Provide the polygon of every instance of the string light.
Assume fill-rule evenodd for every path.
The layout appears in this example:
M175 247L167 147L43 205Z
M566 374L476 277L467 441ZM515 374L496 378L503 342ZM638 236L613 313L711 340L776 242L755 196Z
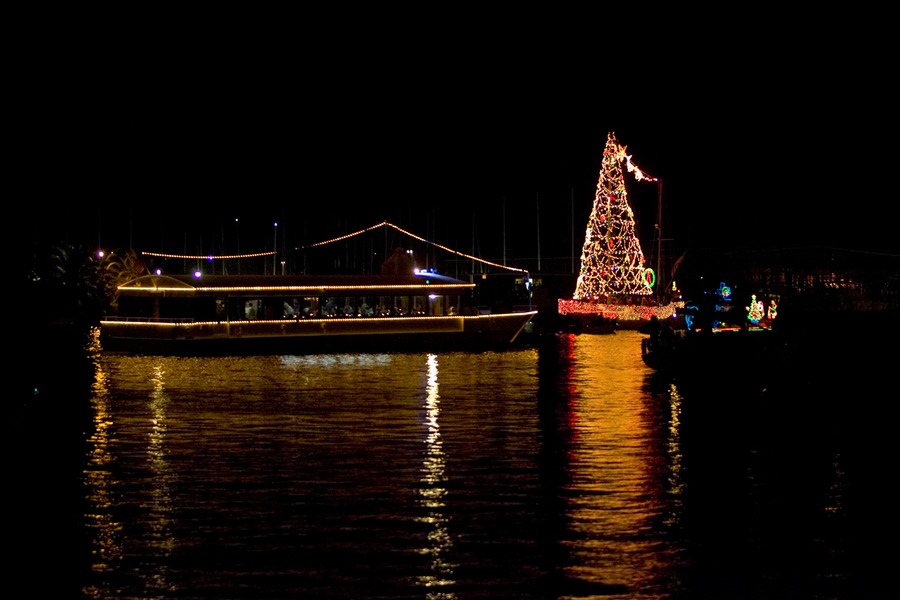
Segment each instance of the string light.
M527 270L503 265L451 249L447 247L425 239L401 228L387 221L385 221L352 233L342 235L337 237L296 248L298 250L322 246L342 241L363 234L381 227L390 227L412 238L458 256L484 264L514 272L527 273ZM180 259L203 260L211 261L216 260L251 258L270 256L277 254L273 251L249 254L231 255L185 255L157 253L143 251L142 255L170 259Z
M275 255L274 251L249 254L229 255L182 255L158 253L142 251L141 254L148 256L171 259L185 259L208 260L208 261L230 259L252 258Z
M336 284L316 285L274 285L222 286L200 285L188 286L170 278L166 278L157 282L153 286L154 291L158 292L173 293L183 292L192 294L196 292L208 293L259 292L290 292L299 294L318 295L338 294L358 290L364 290L376 295L378 291L387 296L397 291L409 291L409 293L455 293L474 288L475 283L445 283L397 284L347 285ZM149 286L139 280L134 280L118 287L119 291L126 291L136 289L143 291L149 290Z
M464 253L453 250L447 247L425 239L418 236L395 225L387 221L383 222L355 232L347 234L327 240L300 247L299 249L311 248L345 240L362 234L381 227L391 227L404 234L417 240L453 254L491 266L504 269L515 272L527 273L527 269L522 269L499 264Z
M624 321L638 321L649 320L652 315L660 319L667 319L675 316L679 303L672 303L660 306L650 306L587 302L576 300L558 299L558 312L562 315L593 315L602 316L608 319Z
M631 155L626 154L626 147L619 144L614 133L610 131L603 154L602 164L592 211L586 232L581 259L581 270L579 274L573 299L587 301L600 301L611 296L643 296L651 294L643 251L635 231L634 215L628 200L622 168L623 161L638 180L657 181L647 175L631 162Z
M609 319L624 321L647 321L652 315L663 320L674 316L677 308L683 307L683 301L660 306L645 306L640 300L652 294L657 276L653 269L645 266L645 257L635 230L634 214L628 199L622 166L639 181L658 182L658 178L648 175L632 162L632 155L627 153L627 147L619 144L614 133L610 132L604 149L599 179L581 256L581 266L572 300L558 299L558 312L563 315L599 315Z

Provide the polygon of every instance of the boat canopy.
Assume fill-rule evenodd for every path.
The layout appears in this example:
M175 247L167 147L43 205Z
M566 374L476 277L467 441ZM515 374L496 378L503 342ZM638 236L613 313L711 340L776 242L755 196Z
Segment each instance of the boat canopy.
M128 294L129 292L144 294L148 292L194 292L196 288L188 283L170 276L152 274L136 278L118 287L118 292Z

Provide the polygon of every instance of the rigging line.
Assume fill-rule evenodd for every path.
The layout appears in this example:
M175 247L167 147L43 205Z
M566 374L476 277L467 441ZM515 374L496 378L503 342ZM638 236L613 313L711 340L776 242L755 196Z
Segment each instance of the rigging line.
M385 225L390 225L386 220L384 222L368 227L353 233L349 233L338 237L296 248L301 250L303 249L321 246L335 242L344 240L370 231Z
M526 269L515 268L499 264L454 250L440 244L425 239L417 235L403 229L387 221L384 221L375 225L335 238L300 247L297 249L303 249L317 247L354 237L381 227L390 227L414 239L459 256L492 266L515 272L528 273Z
M463 257L478 261L482 263L511 271L518 272L527 273L526 269L515 268L503 265L453 250L447 247L422 238L397 226L385 221L384 225L392 227L399 231L424 243L432 245L443 250L457 255Z

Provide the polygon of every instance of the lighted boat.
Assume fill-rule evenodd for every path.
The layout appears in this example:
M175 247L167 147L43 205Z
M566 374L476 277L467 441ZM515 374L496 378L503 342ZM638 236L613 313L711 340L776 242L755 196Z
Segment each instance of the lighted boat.
M755 371L772 361L784 347L783 336L774 327L777 314L777 301L770 298L769 309L753 293L747 306L733 302L732 287L722 282L716 290L703 293L701 302L688 302L683 311L683 318L676 327L672 319L658 319L654 317L640 331L648 335L642 339L642 361L657 371L676 372L682 375L694 373L706 377L713 373L730 374L736 371Z
M662 268L662 181L658 178L649 176L634 164L625 147L619 144L614 132L609 132L602 159L601 169L591 214L588 221L581 258L581 267L572 299L558 299L558 313L575 319L585 326L598 320L616 323L617 329L637 329L646 324L654 317L663 320L671 318L683 304L677 297L674 284L656 280L668 270ZM623 169L634 174L636 180L657 183L656 258L656 269L651 268L642 249L632 207L629 201Z
M103 349L140 353L184 355L270 353L293 354L351 351L416 351L501 349L511 346L537 311L493 313L486 309L468 305L476 284L431 272L415 272L407 274L339 275L144 275L118 287L116 313L100 321L100 339Z

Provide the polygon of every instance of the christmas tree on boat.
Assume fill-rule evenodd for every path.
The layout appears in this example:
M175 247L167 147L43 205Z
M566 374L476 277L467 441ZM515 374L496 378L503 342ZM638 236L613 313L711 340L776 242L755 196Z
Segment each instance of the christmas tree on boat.
M572 300L559 299L558 314L572 316L587 324L599 317L616 322L621 329L636 328L649 321L652 316L663 319L673 316L676 309L675 302L664 302L656 289L658 274L648 265L636 231L634 214L628 199L623 168L634 175L636 181L660 182L657 178L649 176L632 163L625 146L620 145L614 133L610 131L603 154L600 174L592 210L588 224L581 256L581 267Z

